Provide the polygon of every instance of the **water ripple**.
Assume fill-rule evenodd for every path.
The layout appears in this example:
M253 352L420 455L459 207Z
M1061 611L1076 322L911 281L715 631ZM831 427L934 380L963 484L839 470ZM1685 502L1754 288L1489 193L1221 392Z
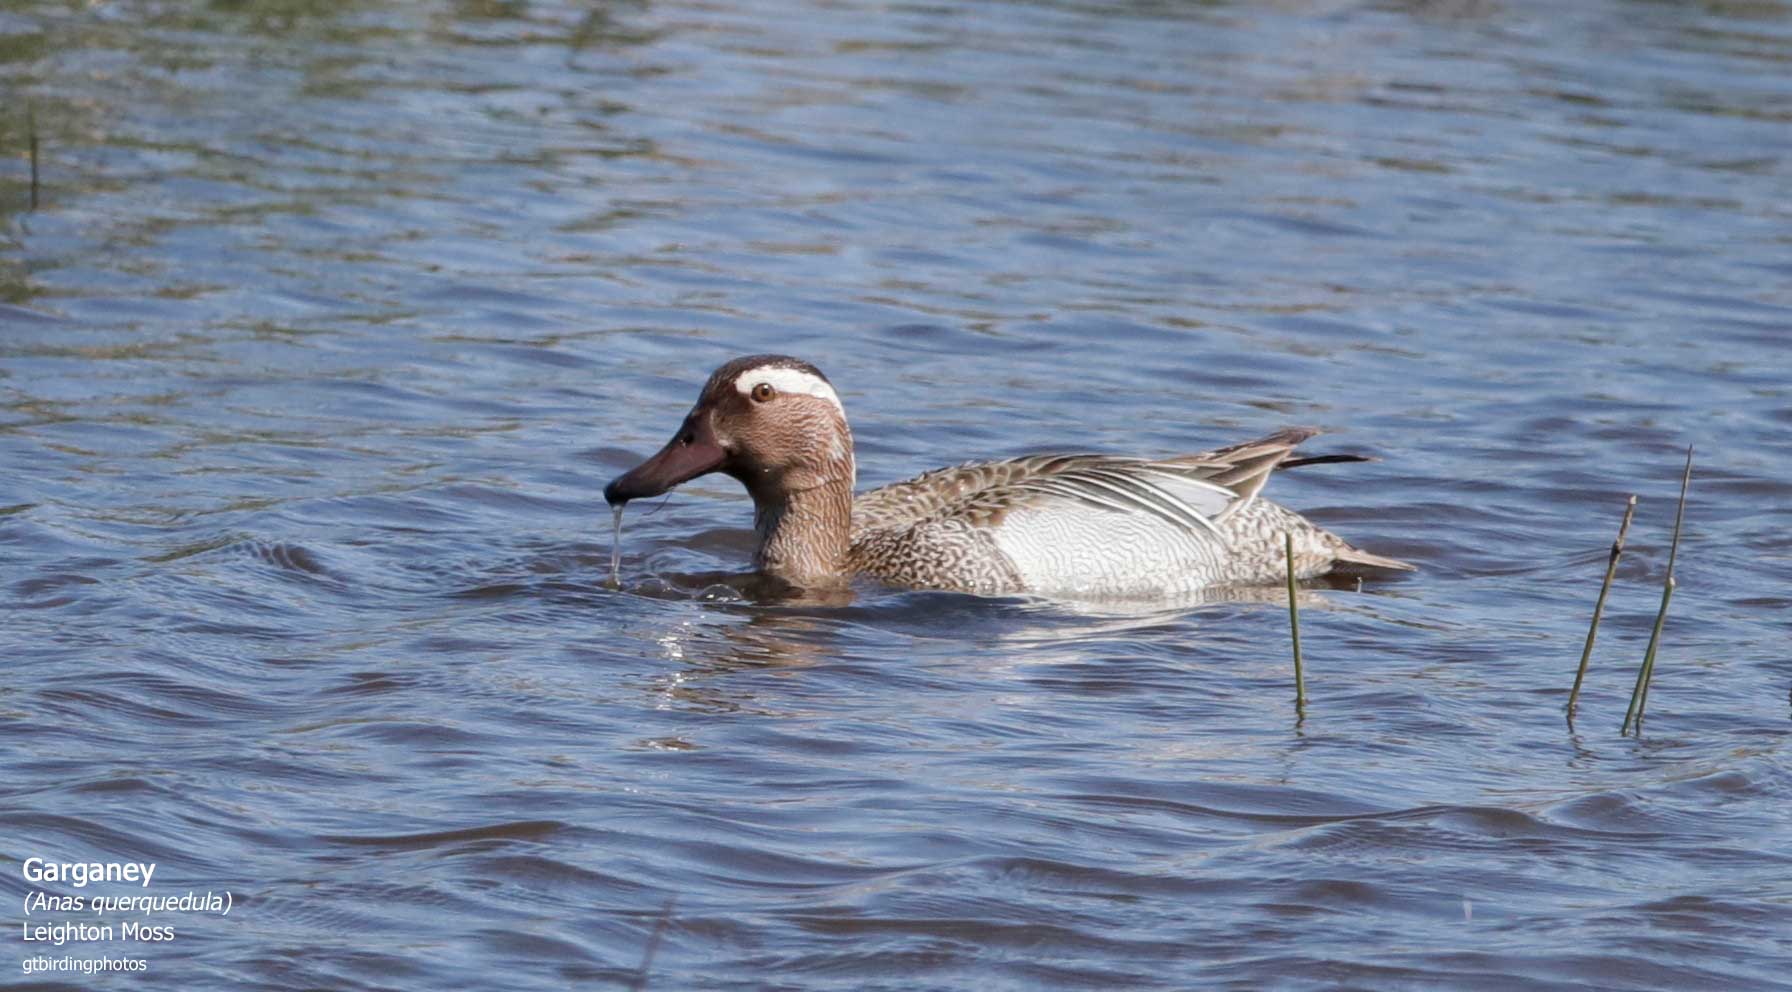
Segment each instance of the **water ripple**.
M0 254L0 579L9 595L0 719L6 858L158 861L157 891L230 889L238 908L144 954L165 984L241 988L710 988L1781 988L1787 776L1787 326L1785 137L1792 22L1780 5L1387 3L1330 5L672 3L97 6L16 2L0 16ZM752 552L751 508L732 480L704 478L626 516L621 588L610 588L605 481L666 439L710 367L758 350L804 354L829 372L852 415L861 485L964 460L1062 448L1169 455L1303 422L1332 430L1314 443L1378 460L1277 475L1271 493L1366 547L1421 563L1416 575L1308 590L1301 609L1310 701L1295 710L1280 592L1087 605L857 587L829 602L792 601L741 574ZM1684 446L1698 449L1676 591L1642 734L1616 733L1658 604ZM1621 505L1641 498L1574 727L1560 711ZM25 103L39 139L34 196Z

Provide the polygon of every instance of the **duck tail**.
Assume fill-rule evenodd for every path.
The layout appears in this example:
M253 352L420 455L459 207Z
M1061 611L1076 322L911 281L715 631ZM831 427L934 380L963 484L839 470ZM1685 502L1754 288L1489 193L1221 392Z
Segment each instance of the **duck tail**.
M1417 566L1407 562L1375 554L1348 545L1334 553L1335 562L1346 565L1401 571L1416 571Z
M1298 444L1322 432L1318 428L1296 427L1281 430L1261 438L1196 455L1167 460L1167 464L1190 464L1213 469L1207 481L1232 490L1238 497L1237 506L1247 503L1263 489L1271 473L1286 462Z

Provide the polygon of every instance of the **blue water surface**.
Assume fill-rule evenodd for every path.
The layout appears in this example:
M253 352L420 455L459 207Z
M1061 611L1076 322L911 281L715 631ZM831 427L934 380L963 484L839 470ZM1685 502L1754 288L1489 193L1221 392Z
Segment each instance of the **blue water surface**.
M14 928L0 967L22 989L1783 989L1791 949L1792 709L1792 8L1782 2L871 3L852 1L72 4L23 0L0 7L0 658L0 897L25 913L25 860L156 862L152 894L231 893L230 914L164 912L174 940L30 943ZM1295 711L1284 601L1267 596L1122 608L859 587L849 603L763 600L715 578L748 567L751 509L735 482L706 477L625 519L620 589L612 589L605 482L668 438L715 364L764 350L802 355L829 373L851 414L865 486L963 460L1053 449L1172 455L1307 423L1337 431L1314 445L1378 458L1278 475L1270 493L1367 548L1417 562L1419 572L1313 591L1301 614L1309 704ZM1618 732L1657 609L1686 446L1696 447L1674 593L1642 732ZM1562 710L1625 497L1640 498L1574 726ZM38 957L142 959L147 974L24 973Z

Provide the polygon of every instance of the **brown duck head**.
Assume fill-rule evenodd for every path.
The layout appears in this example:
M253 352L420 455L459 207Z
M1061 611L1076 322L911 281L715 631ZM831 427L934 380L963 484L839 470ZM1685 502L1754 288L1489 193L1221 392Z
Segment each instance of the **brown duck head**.
M843 480L849 493L854 473L851 437L842 406L831 384L814 365L786 355L761 355L736 358L715 370L672 439L656 454L606 485L603 496L613 506L661 494L692 479L718 470L740 480L761 507L781 503L791 495Z

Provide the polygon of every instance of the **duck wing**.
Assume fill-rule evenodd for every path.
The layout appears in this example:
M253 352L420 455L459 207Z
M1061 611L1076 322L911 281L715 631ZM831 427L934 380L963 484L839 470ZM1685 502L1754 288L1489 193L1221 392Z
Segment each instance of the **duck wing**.
M1273 470L1302 442L1320 432L1311 428L1292 428L1252 441L1200 453L1157 460L1096 454L1035 455L991 462L969 463L927 473L915 479L882 487L859 495L853 506L853 533L908 527L925 521L955 518L980 528L1000 528L1014 511L1079 506L1152 519L1224 544L1220 523L1257 496Z

